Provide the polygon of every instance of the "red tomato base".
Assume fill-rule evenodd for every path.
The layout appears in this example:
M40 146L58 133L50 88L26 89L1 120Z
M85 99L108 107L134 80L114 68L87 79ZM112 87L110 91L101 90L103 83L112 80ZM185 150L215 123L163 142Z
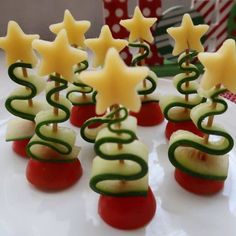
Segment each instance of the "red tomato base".
M137 118L137 124L140 126L154 126L159 124L164 121L164 117L160 108L159 103L155 102L150 102L146 103L142 103L142 105L140 110L138 113L132 112L129 114Z
M224 181L214 180L205 179L193 176L190 175L176 168L175 171L175 178L176 180L180 185L182 187L188 191L199 195L211 195L216 193L220 191L224 186Z
M97 116L97 115L95 111L95 104L88 104L90 105L73 106L71 112L70 121L74 126L81 127L84 123L84 122L90 118Z
M199 136L203 137L204 135L195 125L192 121L176 122L178 123L168 121L167 126L166 124L165 134L167 139L169 140L172 134L173 133L179 130L184 130L189 131Z
M82 174L82 168L79 160L78 159L74 161L68 162L44 162L36 160L31 158L28 163L26 170L26 175L27 179L31 184L40 189L45 190L55 191L62 190L71 186L78 181Z
M30 140L31 139L22 139L24 140L19 140L13 141L12 146L12 148L16 154L17 153L20 157L24 158L28 158L27 152L26 151L26 147Z
M98 212L101 217L106 223L115 228L127 230L136 229L142 227L152 220L153 216L155 215L156 207L156 201L151 189L149 188L147 196L143 197L143 196L119 197L115 197L102 195L100 196L98 206Z

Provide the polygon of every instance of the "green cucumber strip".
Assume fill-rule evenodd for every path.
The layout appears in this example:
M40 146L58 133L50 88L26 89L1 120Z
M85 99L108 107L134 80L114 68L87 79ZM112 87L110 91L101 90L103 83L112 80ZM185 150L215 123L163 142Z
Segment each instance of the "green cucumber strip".
M9 96L6 100L5 105L7 110L12 114L23 119L34 121L35 116L37 113L45 108L45 104L41 102L34 101L33 106L28 105L28 100L33 98L37 95L44 90L46 83L43 79L38 77L34 75L29 75L26 79L22 74L22 68L29 69L33 68L31 64L21 63L14 63L9 67L8 72L9 76L13 81L22 86L14 90Z
M128 117L128 111L124 108L118 108L117 110L108 115L107 126L100 130L96 137L94 149L98 157L94 161L92 169L92 176L90 180L90 187L96 192L102 194L114 196L123 196L146 195L148 188L148 183L147 179L148 167L147 163L148 153L147 147L138 140L135 133L137 127L136 120L134 123L134 118ZM120 116L118 119L115 115L116 112L119 112ZM118 144L122 144L122 148L119 150ZM132 124L131 129L130 128L129 124ZM130 188L124 186L127 184Z
M183 53L179 56L178 60L179 66L182 72L174 77L173 83L177 90L182 96L177 95L169 96L163 96L160 100L160 106L163 113L165 117L168 121L177 122L187 121L191 120L190 116L190 112L192 108L201 103L205 101L205 99L198 95L197 91L198 89L198 84L194 81L199 77L200 73L199 70L196 66L192 64L186 65L187 57L191 61L197 56L197 52L191 51L189 54ZM186 101L184 95L189 95L188 101ZM185 86L188 81L188 87ZM185 112L187 108L188 112Z
M47 161L70 161L76 159L78 152L74 145L76 140L76 133L72 130L68 128L64 127L58 127L57 132L53 132L52 124L57 124L69 120L71 104L64 96L60 95L59 99L60 100L56 101L54 95L67 88L67 82L61 78L50 75L51 82L48 82L46 90L46 98L48 102L52 107L52 108L46 111L42 111L38 113L35 119L36 124L35 133L27 147L27 150L30 156L38 160ZM53 108L58 108L58 115L54 114ZM60 86L56 87L54 86L54 82L58 82Z
M234 143L233 139L221 126L214 124L210 127L208 127L205 121L207 117L218 115L224 113L227 109L227 103L222 99L218 97L220 93L225 92L225 89L215 89L214 92L210 90L208 95L211 99L211 101L200 104L194 107L191 111L190 115L193 121L200 131L201 130L205 134L218 136L217 142L210 139L207 144L203 141L205 139L187 131L178 131L173 134L170 139L168 154L171 163L176 167L194 176L197 176L206 179L223 180L227 178L228 164L228 156L226 155L233 147ZM212 106L212 102L217 104L215 108Z
M15 118L15 119L10 120L7 125L6 137L6 141L13 141L27 139L31 138L34 134L35 127L35 123L31 121L19 118Z
M88 61L84 61L77 65L77 66L75 70L75 75L73 84L70 85L67 90L67 94L66 96L70 101L73 105L85 105L94 104L94 99L93 101L92 96L93 88L83 83L80 79L80 73L88 68Z
M145 78L146 82L146 86L145 89L141 83L137 88L139 96L140 95L150 95L155 91L157 86L158 78L155 73L151 70L150 69L148 76ZM143 49L143 54L139 53L133 57L131 64L133 66L138 66L139 63L146 58L147 58L150 52L150 46L146 43L145 42L143 43L137 42L139 43L130 43L129 46L135 48ZM151 98L153 99L146 99L145 102L159 102L159 99L154 99L154 97Z

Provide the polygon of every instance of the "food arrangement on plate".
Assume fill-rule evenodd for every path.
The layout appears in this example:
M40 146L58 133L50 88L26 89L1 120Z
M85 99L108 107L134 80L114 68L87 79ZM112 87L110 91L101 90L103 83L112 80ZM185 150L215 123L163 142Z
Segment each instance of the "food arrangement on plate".
M228 132L214 122L214 117L227 111L227 103L220 95L228 90L236 94L236 45L233 39L227 39L216 52L205 52L201 39L208 29L206 24L195 25L189 14L184 14L181 25L169 28L167 32L175 41L173 56L179 55L178 62L181 72L173 78L173 85L181 95L162 95L156 93L158 77L146 64L145 60L150 52L150 44L153 40L151 28L157 19L144 16L136 6L132 19L121 19L120 25L129 31L129 42L125 39L114 39L108 25L103 25L99 38L85 39L84 35L91 25L89 21L76 21L69 10L65 11L63 22L51 25L50 30L57 35L53 42L42 40L36 35L25 35L16 22L9 22L7 36L0 38L0 46L6 53L9 77L21 86L7 97L5 105L8 111L18 118L9 121L5 141L13 141L13 150L21 156L27 157L26 177L29 183L35 186L38 191L61 191L73 185L81 178L83 171L90 172L89 187L100 195L97 208L99 216L108 224L115 228L128 230L141 228L151 222L155 214L159 214L155 196L149 183L149 172L148 159L150 150L138 134L139 126L159 126L166 118L167 122L165 133L158 133L154 135L166 137L169 144L167 153L171 164L175 167L174 177L179 185L190 192L201 195L212 195L222 190L229 169L229 153L234 144L234 140ZM85 170L80 161L80 150L84 148L76 145L76 135L81 136L95 152L92 162L92 168ZM121 51L128 47L137 49L133 54L131 65L126 65L120 55ZM89 67L86 46L94 52L93 65ZM68 120L80 129L79 133L67 126L58 125ZM45 90L45 102L38 102L34 97ZM38 69L33 69L37 62L33 49L38 52L40 59ZM203 76L195 65L199 61L204 68ZM47 81L41 76L48 76Z

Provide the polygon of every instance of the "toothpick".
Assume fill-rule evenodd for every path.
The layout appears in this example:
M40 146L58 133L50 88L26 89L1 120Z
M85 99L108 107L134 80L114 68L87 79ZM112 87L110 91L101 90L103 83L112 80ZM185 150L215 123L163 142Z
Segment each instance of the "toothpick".
M58 93L60 92L56 92L54 95L54 97L55 101L59 101L60 94ZM58 124L57 123L53 123L53 132L57 132L58 128ZM56 107L55 106L53 110L54 114L54 115L58 116L59 112L59 109ZM56 81L55 82L55 87L59 87L60 83ZM60 74L56 73L56 77L59 77L60 79Z
M27 78L28 78L28 73L26 68L24 67L22 67L22 72L24 77ZM28 104L31 108L33 105L33 100L32 99L28 99ZM30 90L28 89L30 88L26 87L27 90Z

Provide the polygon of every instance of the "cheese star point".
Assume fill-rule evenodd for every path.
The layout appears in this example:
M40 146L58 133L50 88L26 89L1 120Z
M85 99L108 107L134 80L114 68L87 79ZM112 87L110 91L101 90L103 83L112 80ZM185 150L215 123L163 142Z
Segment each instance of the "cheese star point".
M95 89L98 93L96 100L97 100L96 109L97 114L102 114L111 106L117 104L121 105L131 110L136 112L140 109L141 103L140 99L137 93L137 86L148 74L149 69L146 67L127 67L120 57L118 52L114 48L110 48L105 59L105 63L103 68L98 71L86 71L81 73L80 76L81 80Z
M8 65L10 65L18 61L21 61L25 63L29 63L33 65L33 66L37 63L37 59L32 47L32 44L33 40L38 39L39 35L34 34L30 34L28 35L24 33L18 24L14 21L9 21L7 30L7 34L5 37L1 37L0 40L0 48L1 48L5 51L6 55L6 61Z
M201 40L202 36L206 33L209 27L208 25L204 24L194 25L191 18L189 14L184 14L181 24L179 27L171 27L167 29L167 33L175 40L175 45L172 54L176 56L183 52L187 49L196 50L197 52L201 52L205 50L201 42Z
M76 21L68 9L66 10L65 10L63 22L51 25L50 25L49 29L54 33L57 34L63 29L65 29L67 34L70 45L72 45L78 47L85 48L85 43L84 45L85 37L85 33L87 32L91 25L92 24L88 21L82 20L84 21Z
M211 53L210 52L206 53L199 53L198 58L205 68L205 71L203 75L201 80L200 85L204 90L208 90L213 88L214 87L219 84L221 84L226 88L231 91L231 92L236 93L236 48L235 41L232 39L227 39L223 44L217 52Z
M93 66L96 67L104 65L105 57L107 52L109 48L113 47L114 48L119 52L125 48L128 44L129 43L125 40L121 39L114 39L108 25L104 25L101 30L100 36L97 38L89 39L85 40L85 43L87 47L91 49L94 53L94 55Z
M33 42L33 46L39 53L43 57L39 69L39 74L43 76L48 75L53 73L57 73L61 75L66 81L72 82L74 77L73 68L74 65L83 61L87 59L87 55L84 51L71 47L69 44L66 31L62 29L53 42L50 42L42 40L36 40Z
M139 7L136 7L132 18L130 19L122 20L121 19L120 24L124 27L130 32L129 39L130 42L133 42L137 40L142 40L146 41L150 43L153 41L153 37L150 29L157 20L157 18L148 18L144 17Z

